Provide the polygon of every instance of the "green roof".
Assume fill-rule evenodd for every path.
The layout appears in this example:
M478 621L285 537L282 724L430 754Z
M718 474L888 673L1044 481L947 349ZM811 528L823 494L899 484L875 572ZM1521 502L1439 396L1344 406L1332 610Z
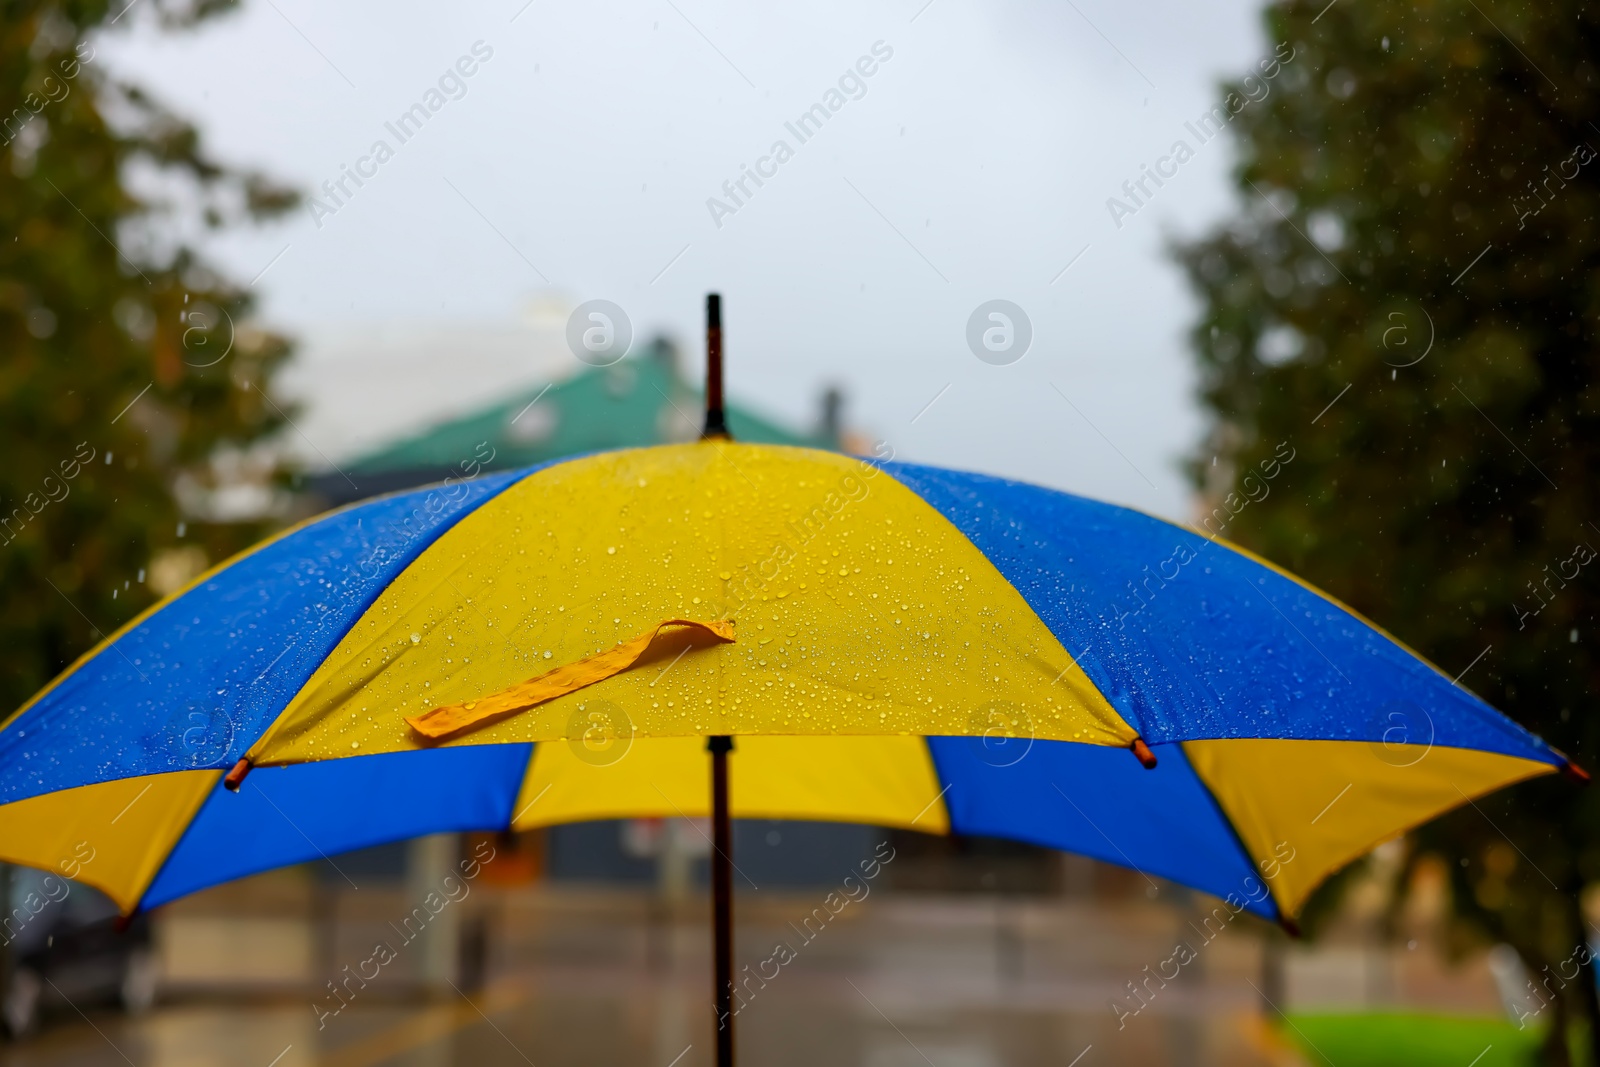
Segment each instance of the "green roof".
M532 388L471 414L440 424L362 456L344 467L352 474L449 471L474 458L483 463L483 444L493 449L493 460L484 465L497 469L518 468L574 454L695 439L700 432L704 411L701 391L686 384L676 370L670 348L658 341L642 355L631 356L607 368L591 368L563 382ZM805 434L791 430L731 403L726 414L731 435L739 441L837 448L837 439L823 428Z

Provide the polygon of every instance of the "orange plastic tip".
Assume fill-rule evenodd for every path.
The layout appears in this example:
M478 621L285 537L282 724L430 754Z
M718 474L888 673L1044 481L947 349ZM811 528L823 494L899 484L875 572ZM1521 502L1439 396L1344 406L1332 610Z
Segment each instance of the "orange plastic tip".
M223 783L226 789L232 792L238 792L245 777L252 765L248 758L240 758L224 778Z

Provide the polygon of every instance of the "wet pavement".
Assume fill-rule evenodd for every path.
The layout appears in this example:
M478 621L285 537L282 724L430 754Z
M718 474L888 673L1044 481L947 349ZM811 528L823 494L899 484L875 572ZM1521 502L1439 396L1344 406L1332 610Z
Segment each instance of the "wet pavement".
M455 967L428 979L430 946L407 941L385 916L405 914L404 900L364 890L322 917L232 916L177 910L161 918L167 980L161 1004L137 1019L109 1007L57 1005L40 1034L0 1049L0 1067L297 1067L629 1065L699 1067L712 1064L708 931L702 903L692 899L674 910L647 892L546 890L475 897L487 952L479 984ZM753 895L740 907L735 965L741 1004L734 1024L742 1064L907 1067L1288 1065L1301 1062L1263 1019L1261 933L1247 922L1208 941L1171 982L1152 976L1189 921L1181 907L1032 898L883 896L828 911L821 892ZM372 962L379 942L396 947L393 960Z

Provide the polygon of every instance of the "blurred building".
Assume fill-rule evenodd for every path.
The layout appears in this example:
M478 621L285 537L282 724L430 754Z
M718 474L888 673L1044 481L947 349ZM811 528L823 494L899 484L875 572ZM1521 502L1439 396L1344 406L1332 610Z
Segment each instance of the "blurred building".
M675 345L660 337L639 353L608 367L590 367L565 380L519 390L499 401L388 443L307 479L307 488L329 506L462 476L464 472L514 469L590 452L692 440L700 434L703 418L703 393L683 378ZM808 429L790 429L733 402L726 409L730 430L736 440L836 449L841 446L842 393L831 388L820 397L818 421Z

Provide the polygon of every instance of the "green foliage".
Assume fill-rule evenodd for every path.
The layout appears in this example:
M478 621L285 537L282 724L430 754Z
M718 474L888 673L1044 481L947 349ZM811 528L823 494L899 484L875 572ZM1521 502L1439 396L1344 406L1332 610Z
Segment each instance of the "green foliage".
M1197 485L1213 496L1287 439L1298 459L1268 499L1245 510L1225 534L1313 581L1398 635L1487 700L1588 766L1600 755L1600 664L1594 653L1600 561L1576 563L1600 544L1594 473L1600 466L1600 390L1593 344L1600 331L1600 82L1600 10L1576 0L1532 4L1481 0L1381 5L1313 1L1273 4L1265 14L1269 41L1291 41L1296 53L1263 101L1244 108L1230 124L1240 150L1238 210L1223 228L1175 250L1205 306L1193 336L1213 432L1190 467ZM1421 830L1414 847L1443 856L1452 871L1457 930L1513 943L1536 974L1569 958L1587 931L1575 901L1600 872L1600 793L1545 778L1466 807ZM1555 1012L1592 1010L1577 997L1555 1004Z
M1300 1047L1308 1063L1389 1067L1517 1067L1531 1062L1541 1036L1533 1029L1520 1030L1503 1020L1402 1014L1355 1013L1351 1014L1295 1014L1285 1020L1284 1036Z
M195 129L107 71L93 44L127 2L5 3L0 16L0 461L0 713L17 706L75 658L156 598L140 577L165 550L193 546L177 560L219 559L260 536L261 523L198 522L179 508L178 495L202 504L227 475L217 460L244 455L285 417L268 397L272 374L290 354L285 340L248 325L250 296L208 267L182 235L269 215L294 204L294 194L255 174L236 171L205 156ZM128 18L156 18L171 28L191 25L226 5L146 0Z

